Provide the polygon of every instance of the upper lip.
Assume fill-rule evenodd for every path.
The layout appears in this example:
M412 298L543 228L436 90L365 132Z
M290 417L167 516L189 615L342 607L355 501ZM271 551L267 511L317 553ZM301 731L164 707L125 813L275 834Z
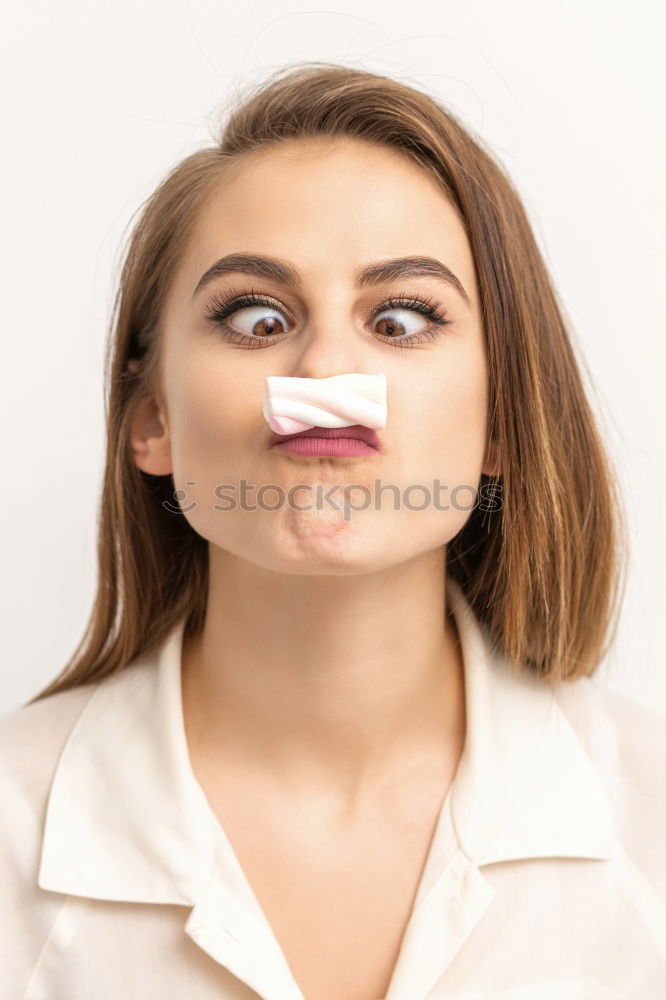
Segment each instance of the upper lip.
M316 426L304 431L292 434L282 435L272 432L269 439L269 446L294 438L308 437L325 438L353 438L361 440L380 450L380 440L375 430L362 425L354 425L338 428L326 428Z

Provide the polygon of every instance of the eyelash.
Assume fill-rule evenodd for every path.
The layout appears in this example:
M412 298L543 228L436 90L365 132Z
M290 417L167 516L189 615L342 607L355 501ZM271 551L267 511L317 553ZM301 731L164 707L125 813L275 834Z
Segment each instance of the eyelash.
M251 290L243 293L233 289L221 293L216 293L210 301L205 315L206 319L216 324L230 341L244 345L251 349L264 347L282 338L282 334L269 335L264 338L248 335L236 330L225 322L226 318L242 308L263 305L284 313L283 307L274 299ZM452 322L441 305L428 297L418 298L407 295L397 295L389 298L378 308L373 311L372 316L391 309L400 308L418 312L430 319L431 325L416 333L394 337L381 334L374 335L397 348L436 340L441 333L441 329Z

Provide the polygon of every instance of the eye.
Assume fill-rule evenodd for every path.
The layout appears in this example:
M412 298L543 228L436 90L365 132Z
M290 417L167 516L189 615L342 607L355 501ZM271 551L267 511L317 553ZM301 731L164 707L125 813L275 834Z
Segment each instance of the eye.
M423 321L423 313L419 310L404 307L384 310L376 316L374 322L384 326L377 331L383 336L396 338L402 335L407 336L412 336L426 329L429 324ZM422 314L419 320L418 313Z
M236 331L241 338L258 339L273 338L287 331L288 325L283 312L268 298L246 293L238 294L231 292L214 298L210 304L206 317L231 333ZM234 320L233 324L226 322L231 316Z
M288 332L289 322L280 303L270 297L259 294L253 290L241 292L232 289L213 296L205 316L219 328L226 339L245 347L252 348L263 347L282 338ZM375 328L383 323L383 329L376 330L375 336L394 347L409 347L437 339L443 328L452 322L441 305L428 297L416 298L402 295L390 298L366 317L366 322ZM427 323L419 322L417 313L426 319ZM233 316L233 324L227 321Z
M287 325L278 310L274 310L269 307L254 306L240 309L234 312L234 325L247 335L261 337L273 336L287 331ZM243 322L247 327L243 330Z
M394 347L407 347L430 341L436 341L444 328L452 322L442 306L428 297L420 298L413 298L406 296L391 297L384 303L380 311L374 314L373 324L383 324L383 328L377 332L379 336ZM425 323L419 321L415 314L419 314L426 319Z

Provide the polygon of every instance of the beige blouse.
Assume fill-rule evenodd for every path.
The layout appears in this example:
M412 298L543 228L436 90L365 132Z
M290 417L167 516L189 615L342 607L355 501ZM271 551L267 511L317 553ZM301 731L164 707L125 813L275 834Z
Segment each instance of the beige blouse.
M446 589L462 641L467 719L466 742L455 779L443 804L385 1000L659 1000L666 997L666 719L588 678L551 689L532 674L513 677L453 580ZM181 623L155 654L139 658L115 676L11 711L0 719L0 1000L305 1000L278 942L228 840L190 767L181 704Z

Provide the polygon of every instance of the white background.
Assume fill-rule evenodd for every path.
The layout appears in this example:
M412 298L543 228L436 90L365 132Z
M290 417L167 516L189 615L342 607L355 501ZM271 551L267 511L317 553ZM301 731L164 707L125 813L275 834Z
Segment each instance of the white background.
M2 412L2 632L5 644L0 687L0 712L26 701L60 671L81 636L91 609L96 578L95 523L104 452L103 350L123 231L135 209L176 161L212 140L212 131L227 98L281 66L319 58L386 73L426 90L447 104L493 149L517 183L571 323L601 429L621 478L629 518L631 554L626 595L616 644L598 672L609 686L666 713L664 544L665 176L663 21L658 3L564 0L548 5L519 0L418 3L355 2L333 8L289 3L137 0L24 1L5 7L0 24L2 116Z

